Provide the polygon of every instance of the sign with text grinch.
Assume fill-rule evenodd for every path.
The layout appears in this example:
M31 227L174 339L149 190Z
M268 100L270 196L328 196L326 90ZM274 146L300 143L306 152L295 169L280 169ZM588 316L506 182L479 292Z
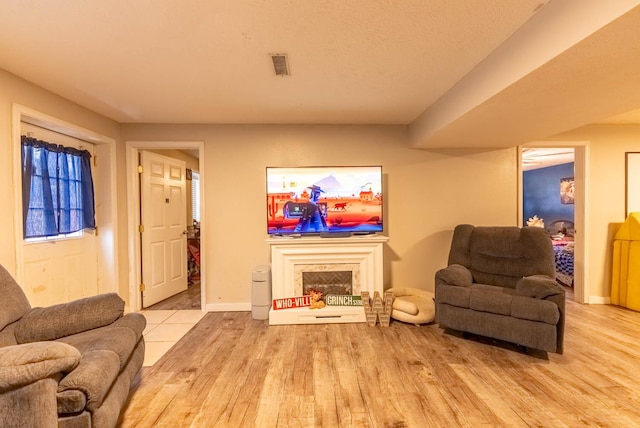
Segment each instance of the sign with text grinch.
M327 306L363 306L363 302L361 296L355 295L327 295L324 299Z

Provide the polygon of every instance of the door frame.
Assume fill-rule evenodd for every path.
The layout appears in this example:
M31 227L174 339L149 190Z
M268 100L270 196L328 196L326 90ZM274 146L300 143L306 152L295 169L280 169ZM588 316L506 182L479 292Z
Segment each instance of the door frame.
M142 310L142 301L139 289L141 281L141 254L140 250L141 240L138 230L140 215L140 200L139 193L140 179L137 169L140 150L168 149L185 150L199 150L200 198L200 218L205 219L205 208L204 197L205 193L204 146L204 141L126 141L126 150L127 192L127 210L128 226L127 235L129 278L129 298L131 311L136 312ZM201 282L201 311L205 312L206 304L206 261L202 257L200 266ZM202 237L206 236L206 223L201 221L200 233ZM201 243L201 252L206 255L206 239L202 238Z
M518 200L517 213L519 226L523 227L523 196L522 179L523 175L522 154L524 147L538 147L543 148L566 147L574 149L574 168L575 190L574 225L577 232L574 238L574 300L579 303L594 303L590 297L590 279L585 274L588 263L589 234L587 233L589 229L588 224L589 214L588 210L589 204L589 187L588 183L589 175L589 141L534 141L517 147L518 160L517 164L518 180Z

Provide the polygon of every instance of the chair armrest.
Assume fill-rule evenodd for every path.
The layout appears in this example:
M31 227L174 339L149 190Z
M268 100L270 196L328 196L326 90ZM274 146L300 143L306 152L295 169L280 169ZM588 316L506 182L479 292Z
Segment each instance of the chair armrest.
M90 330L112 324L124 314L124 301L115 293L108 293L76 300L68 303L55 305L44 308L34 308L18 321L14 333L18 343L24 343L53 340Z
M564 295L565 293L564 289L553 279L545 275L533 275L531 276L521 278L516 284L516 293L523 296L531 297L537 299L545 299L552 296L559 295Z
M562 355L564 346L565 310L565 289L553 279L544 275L532 275L534 276L525 277L519 280L516 284L516 293L520 295L531 297L537 299L549 300L557 305L560 316L556 325L557 333L557 337L556 352Z
M80 352L72 346L64 343L56 342L36 342L26 344L9 346L0 348L0 392L13 389L30 384L58 373L69 373L78 365L81 357Z
M436 285L441 284L461 286L471 286L473 282L473 278L471 272L464 266L457 264L452 264L436 272L435 277Z

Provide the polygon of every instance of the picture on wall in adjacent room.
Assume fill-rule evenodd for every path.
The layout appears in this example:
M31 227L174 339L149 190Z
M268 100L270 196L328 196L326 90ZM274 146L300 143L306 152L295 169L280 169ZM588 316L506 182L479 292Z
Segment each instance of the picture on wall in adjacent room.
M560 199L562 204L574 204L574 177L568 177L560 179Z

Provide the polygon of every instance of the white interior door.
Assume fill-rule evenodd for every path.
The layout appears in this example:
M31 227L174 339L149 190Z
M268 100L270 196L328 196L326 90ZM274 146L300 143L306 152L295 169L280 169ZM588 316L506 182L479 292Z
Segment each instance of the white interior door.
M141 177L141 218L142 230L141 235L142 281L144 285L142 293L142 306L147 307L187 289L186 226L185 162L147 151L141 151L142 172Z

